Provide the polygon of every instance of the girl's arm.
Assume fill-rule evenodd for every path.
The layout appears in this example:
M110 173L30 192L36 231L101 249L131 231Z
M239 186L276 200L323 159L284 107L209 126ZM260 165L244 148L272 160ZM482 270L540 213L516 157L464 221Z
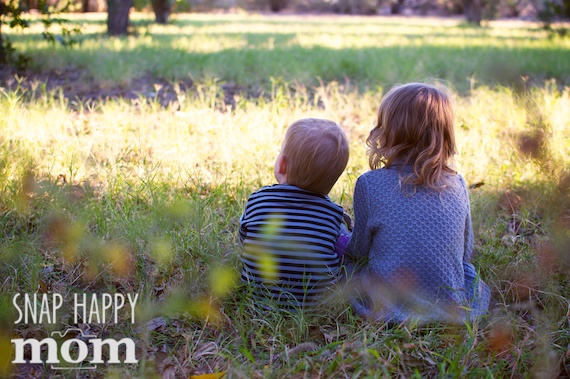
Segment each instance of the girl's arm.
M464 246L463 263L469 263L472 257L474 246L474 235L471 216L470 202L466 184L463 178L461 178L461 183L464 190L465 200L467 204L467 214L465 223L464 240Z
M474 246L474 234L472 224L471 214L468 191L463 178L461 181L465 189L465 196L468 206L468 210L465 223L464 240L463 268L464 272L464 287L466 291L468 306L472 307L472 316L480 316L487 312L490 302L491 295L489 286L481 280L474 266L471 262Z
M468 305L472 310L471 312L472 316L480 316L485 314L488 310L491 298L491 294L489 286L480 278L474 266L470 261L472 256L474 243L474 235L471 222L470 211L467 217L465 229L465 244L463 264L464 276L464 287L466 291Z
M354 217L354 226L352 236L347 248L347 255L348 259L354 262L362 261L367 259L371 245L372 239L372 235L368 223L369 214L366 184L362 178L359 178L356 183L353 199Z
M474 234L472 224L469 196L466 183L462 177L460 177L460 181L467 206L467 213L465 221L464 234L463 264L465 287L468 291L472 287L477 275L475 268L471 262L470 263L474 246Z
M470 213L470 209L465 222L464 241L463 264L465 289L469 291L473 288L477 275L476 269L471 262L470 263L473 250L474 242L474 236Z

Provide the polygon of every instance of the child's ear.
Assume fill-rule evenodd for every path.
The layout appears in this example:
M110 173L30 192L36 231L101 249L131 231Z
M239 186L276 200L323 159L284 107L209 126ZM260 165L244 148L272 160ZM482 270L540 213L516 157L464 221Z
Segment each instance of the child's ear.
M277 171L280 175L281 174L285 175L287 170L287 160L285 156L281 155L279 155L277 165Z

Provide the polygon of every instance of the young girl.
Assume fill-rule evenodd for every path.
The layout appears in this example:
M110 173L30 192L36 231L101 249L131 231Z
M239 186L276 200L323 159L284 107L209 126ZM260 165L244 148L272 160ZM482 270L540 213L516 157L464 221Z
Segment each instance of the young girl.
M369 164L372 170L357 178L354 194L354 227L347 253L347 260L355 265L356 271L352 282L356 291L351 301L357 313L372 320L398 322L413 319L420 321L445 321L458 322L486 313L491 295L488 286L477 277L474 267L470 262L474 241L467 188L464 179L451 168L449 163L456 150L454 131L454 112L452 103L445 91L423 83L411 83L393 88L386 94L379 107L377 124L367 139Z

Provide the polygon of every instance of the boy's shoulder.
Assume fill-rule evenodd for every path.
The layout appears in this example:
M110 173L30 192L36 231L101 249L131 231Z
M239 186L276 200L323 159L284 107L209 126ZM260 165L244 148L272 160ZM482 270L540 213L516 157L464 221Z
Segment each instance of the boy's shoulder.
M270 184L272 185L267 185L260 188L251 194L252 196L256 194L260 194L271 193L276 194L281 193L285 194L290 193L296 193L307 192L298 187L286 184Z
M275 184L271 185L265 186L251 194L249 200L260 200L266 197L270 197L274 201L277 197L287 201L297 201L301 202L306 201L316 204L327 204L334 207L339 208L342 213L342 207L331 200L329 196L306 190L296 186L287 184Z

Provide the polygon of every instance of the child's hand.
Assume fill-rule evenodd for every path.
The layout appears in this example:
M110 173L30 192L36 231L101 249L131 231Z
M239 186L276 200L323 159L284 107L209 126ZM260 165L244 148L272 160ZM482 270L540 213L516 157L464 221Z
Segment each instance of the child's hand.
M345 255L347 251L348 244L350 240L351 236L351 234L348 230L344 225L345 224L341 224L340 233L335 244L335 251L339 257L339 258L343 258Z

